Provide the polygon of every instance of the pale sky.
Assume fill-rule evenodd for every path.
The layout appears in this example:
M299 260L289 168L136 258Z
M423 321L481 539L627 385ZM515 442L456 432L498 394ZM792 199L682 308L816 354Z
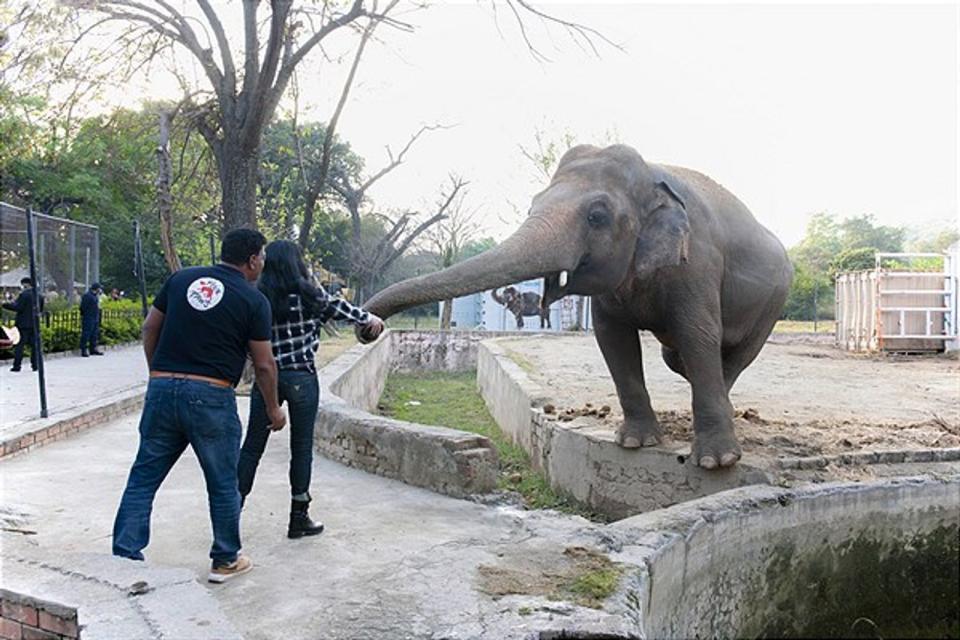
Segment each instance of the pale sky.
M800 239L810 214L824 210L846 216L873 213L882 224L908 225L958 220L958 8L954 5L694 5L539 3L557 16L591 26L625 47L624 53L601 43L599 58L579 48L557 26L547 29L528 16L531 37L552 62L537 62L526 49L508 9L502 8L495 19L488 2L441 3L402 17L417 26L413 34L387 28L379 31L381 42L370 44L338 131L375 170L386 163L385 144L397 151L421 125L439 123L457 126L430 134L415 146L404 165L379 183L370 195L384 208L425 208L434 201L447 174L453 171L470 181L467 205L480 208L487 232L501 239L520 221L509 202L525 211L532 195L542 187L518 145L533 147L536 128L557 139L567 130L581 142L621 141L636 148L647 160L685 166L705 172L737 195L788 247ZM313 119L326 120L339 93L345 65L314 64L302 71L303 108ZM329 43L330 54L347 51L345 39Z

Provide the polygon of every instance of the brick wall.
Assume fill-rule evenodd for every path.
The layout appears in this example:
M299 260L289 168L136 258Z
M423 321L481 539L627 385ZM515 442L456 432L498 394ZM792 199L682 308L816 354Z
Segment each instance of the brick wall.
M0 640L72 640L80 638L77 609L0 588Z
M25 434L0 441L0 458L19 453L23 453L64 438L81 430L105 423L138 410L143 403L144 393L138 394L67 418Z

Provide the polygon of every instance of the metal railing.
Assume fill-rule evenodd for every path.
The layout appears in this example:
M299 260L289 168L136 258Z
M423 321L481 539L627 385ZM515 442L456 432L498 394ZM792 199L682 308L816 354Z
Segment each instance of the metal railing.
M49 340L52 344L61 344L66 341L72 342L75 338L77 343L74 348L79 348L79 335L82 329L82 321L79 309L75 307L70 309L55 311L45 311L40 315L41 326L50 331ZM101 334L106 323L119 320L135 320L138 326L142 321L142 315L138 309L100 309L100 328ZM13 318L13 313L5 310L2 317L8 321Z

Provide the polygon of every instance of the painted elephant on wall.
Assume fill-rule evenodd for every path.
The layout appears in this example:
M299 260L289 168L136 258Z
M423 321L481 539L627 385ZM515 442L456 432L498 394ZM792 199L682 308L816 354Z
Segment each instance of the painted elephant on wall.
M550 311L548 307L541 306L541 296L534 292L519 292L514 286L507 286L500 295L496 288L490 291L495 302L504 306L515 316L517 328L524 328L523 316L538 316L540 320L540 328L550 328Z
M728 393L740 374L756 357L782 311L794 273L782 244L729 192L703 174L684 168L648 163L631 147L620 145L601 148L586 145L574 147L563 156L549 186L534 197L527 220L509 238L495 248L442 271L394 284L374 296L364 307L382 318L426 302L456 297L536 277L545 278L542 306L569 294L591 295L595 336L615 384L624 415L616 437L621 446L631 448L659 444L662 435L645 386L638 329L650 330L659 340L665 364L691 383L694 424L693 461L707 469L732 466L742 455L733 427L733 410Z

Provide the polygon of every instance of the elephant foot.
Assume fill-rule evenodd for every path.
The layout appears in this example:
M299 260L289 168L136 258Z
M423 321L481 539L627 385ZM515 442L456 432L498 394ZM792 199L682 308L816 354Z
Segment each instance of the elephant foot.
M629 449L654 446L661 443L663 434L660 426L654 417L645 420L635 419L625 419L618 428L616 434L616 441L621 447Z
M692 456L696 464L705 469L715 469L719 467L731 467L741 458L742 452L731 425L725 428L715 428L705 432L696 432L692 448Z

